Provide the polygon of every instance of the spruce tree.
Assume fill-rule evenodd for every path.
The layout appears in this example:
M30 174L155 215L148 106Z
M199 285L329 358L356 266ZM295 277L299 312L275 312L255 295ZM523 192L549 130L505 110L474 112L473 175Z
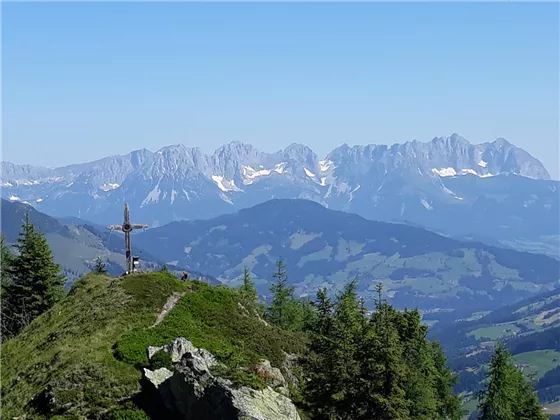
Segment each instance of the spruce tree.
M245 303L253 307L257 302L257 297L258 299L256 288L255 290L254 282L252 281L249 269L245 265L243 276L243 283L241 286L241 291L242 297Z
M382 298L382 285L377 286L376 311L368 318L364 300L357 298L355 281L347 284L334 303L330 300L325 289L319 290L314 304L315 315L308 331L310 340L309 350L303 358L302 364L307 380L303 391L312 413L321 419L386 420L459 420L462 416L460 399L452 395L452 388L455 378L445 365L445 356L438 345L430 343L426 338L426 327L421 324L419 311L397 311Z
M95 259L95 262L93 271L98 274L107 274L106 266L102 259L98 257L98 258Z
M530 385L519 370L515 367L513 358L501 342L497 347L492 358L488 376L488 386L479 396L479 411L481 420L537 420L546 419L539 404L535 394Z
M382 285L378 283L377 290L376 309L370 320L368 331L362 342L361 357L363 361L362 368L364 382L361 399L368 402L361 418L375 418L380 420L401 419L409 419L409 402L406 398L405 384L409 373L403 357L404 347L396 326L399 315L382 297Z
M6 239L0 231L0 300L4 294L5 295L7 287L9 286L12 281L11 267L13 262L14 256L8 247L6 243Z
M26 214L20 235L15 246L19 254L14 258L12 266L12 283L7 287L6 294L11 306L11 314L14 324L12 333L16 334L34 319L52 307L64 295L64 278L61 274L61 267L54 263L51 250L44 236L36 230Z
M1 253L0 260L0 310L1 332L2 338L8 338L12 335L13 325L11 317L12 309L10 299L9 301L8 289L12 282L12 276L14 255L8 246L4 235L2 234L0 238Z
M435 381L435 389L438 397L437 404L437 408L438 418L452 420L461 420L466 412L462 408L462 402L460 398L453 395L453 387L457 381L458 377L446 365L446 358L443 350L441 346L438 342L431 342L431 349L434 366L436 372Z
M285 265L282 259L279 259L276 264L276 271L273 275L275 282L269 287L272 294L272 301L270 306L267 311L267 319L272 323L284 329L289 329L292 322L295 308L293 304L293 297L294 287L288 286L288 278Z

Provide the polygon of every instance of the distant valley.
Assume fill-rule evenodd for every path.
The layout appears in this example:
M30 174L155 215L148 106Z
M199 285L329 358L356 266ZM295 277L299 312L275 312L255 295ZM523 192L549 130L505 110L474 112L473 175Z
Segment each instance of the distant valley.
M283 258L288 268L290 283L296 287L296 294L313 296L318 288L325 286L334 293L353 277L359 279L358 290L371 303L376 282L383 282L392 302L399 307L418 307L424 310L442 309L472 312L478 310L490 310L502 305L559 285L560 261L546 256L498 248L477 243L456 241L425 230L400 224L369 221L359 216L326 209L313 201L277 199L238 212L208 220L176 222L138 234L134 240L139 246L160 259L212 275L228 284L239 284L245 265L251 270L259 291L266 295L276 259Z
M467 319L450 324L444 322L436 324L430 329L429 336L439 341L445 349L451 367L459 376L459 382L456 386L456 391L464 393L470 397L484 386L481 382L485 376L485 370L490 362L493 346L499 341L505 342L522 371L534 381L539 400L546 405L555 406L554 402L560 398L560 287L503 307L486 314L475 314ZM472 410L475 406L475 400L466 404Z

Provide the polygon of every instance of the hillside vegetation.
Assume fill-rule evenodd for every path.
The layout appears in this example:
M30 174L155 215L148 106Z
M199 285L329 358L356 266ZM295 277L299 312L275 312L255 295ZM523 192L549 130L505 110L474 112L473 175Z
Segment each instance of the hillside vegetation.
M241 419L250 418L288 420L310 419L459 420L461 399L451 393L456 377L446 365L446 359L439 343L426 340L428 328L422 324L419 310L398 311L384 299L382 283L376 285L375 311L369 315L363 298L358 297L356 280L347 282L339 293L332 297L325 286L318 289L314 300L296 299L283 259L277 261L270 292L273 298L268 306L259 301L249 270L245 268L241 287L214 286L198 280L180 281L167 270L116 278L108 276L103 262L97 261L94 272L74 284L67 294L63 290L64 279L43 234L37 231L26 215L16 246L18 253L13 255L2 238L2 391L2 414L5 418L128 419ZM490 370L489 385L482 394L483 420L495 418L483 415L503 398L494 389L509 376L515 383L505 391L515 397L507 408L513 415L542 412L536 397L503 348L504 358ZM539 368L547 365L542 359Z
M141 371L137 367L148 366L146 346L166 344L177 336L187 336L195 344L210 349L221 359L227 361L235 356L240 363L249 363L263 357L275 362L279 360L282 350L295 351L301 347L302 341L295 338L294 334L266 326L256 318L245 316L237 304L234 291L221 287L213 287L197 281L185 283L179 281L170 273L156 272L117 278L91 274L78 281L63 300L33 322L18 337L2 344L2 417L10 418L26 414L30 418L40 418L45 410L94 418L107 415L140 390ZM160 324L150 329L167 300L175 293L185 293L184 297ZM46 390L53 393L56 407L40 406Z
M126 330L137 327L148 327L153 322L169 296L185 287L171 276L155 273L141 276L131 276L123 280L100 275L88 275L76 283L64 299L32 323L16 338L8 341L2 345L2 415L7 419L25 414L39 416L46 407L34 407L29 402L40 396L45 389L52 389L56 396L57 410L70 404L70 413L74 409L86 416L94 416L115 406L120 399L127 397L138 390L139 371L133 366L114 358L113 346Z

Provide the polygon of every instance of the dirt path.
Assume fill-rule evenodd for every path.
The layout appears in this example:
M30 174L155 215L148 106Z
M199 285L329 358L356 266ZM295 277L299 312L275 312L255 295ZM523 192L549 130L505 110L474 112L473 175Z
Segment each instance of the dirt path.
M180 299L183 297L185 293L174 293L174 294L170 296L162 309L153 325L149 328L152 328L156 326L163 321L163 320L170 310L174 308Z

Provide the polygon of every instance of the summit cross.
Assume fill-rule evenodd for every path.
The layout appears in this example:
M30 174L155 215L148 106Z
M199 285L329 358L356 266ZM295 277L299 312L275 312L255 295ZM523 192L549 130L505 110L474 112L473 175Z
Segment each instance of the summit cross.
M132 230L139 229L144 229L149 226L145 224L134 224L130 222L130 212L129 208L128 203L125 203L124 210L124 220L122 225L110 225L106 228L110 230L122 231L125 235L126 264L126 268L127 274L134 272L134 260L132 255L131 242L130 233L131 235Z

